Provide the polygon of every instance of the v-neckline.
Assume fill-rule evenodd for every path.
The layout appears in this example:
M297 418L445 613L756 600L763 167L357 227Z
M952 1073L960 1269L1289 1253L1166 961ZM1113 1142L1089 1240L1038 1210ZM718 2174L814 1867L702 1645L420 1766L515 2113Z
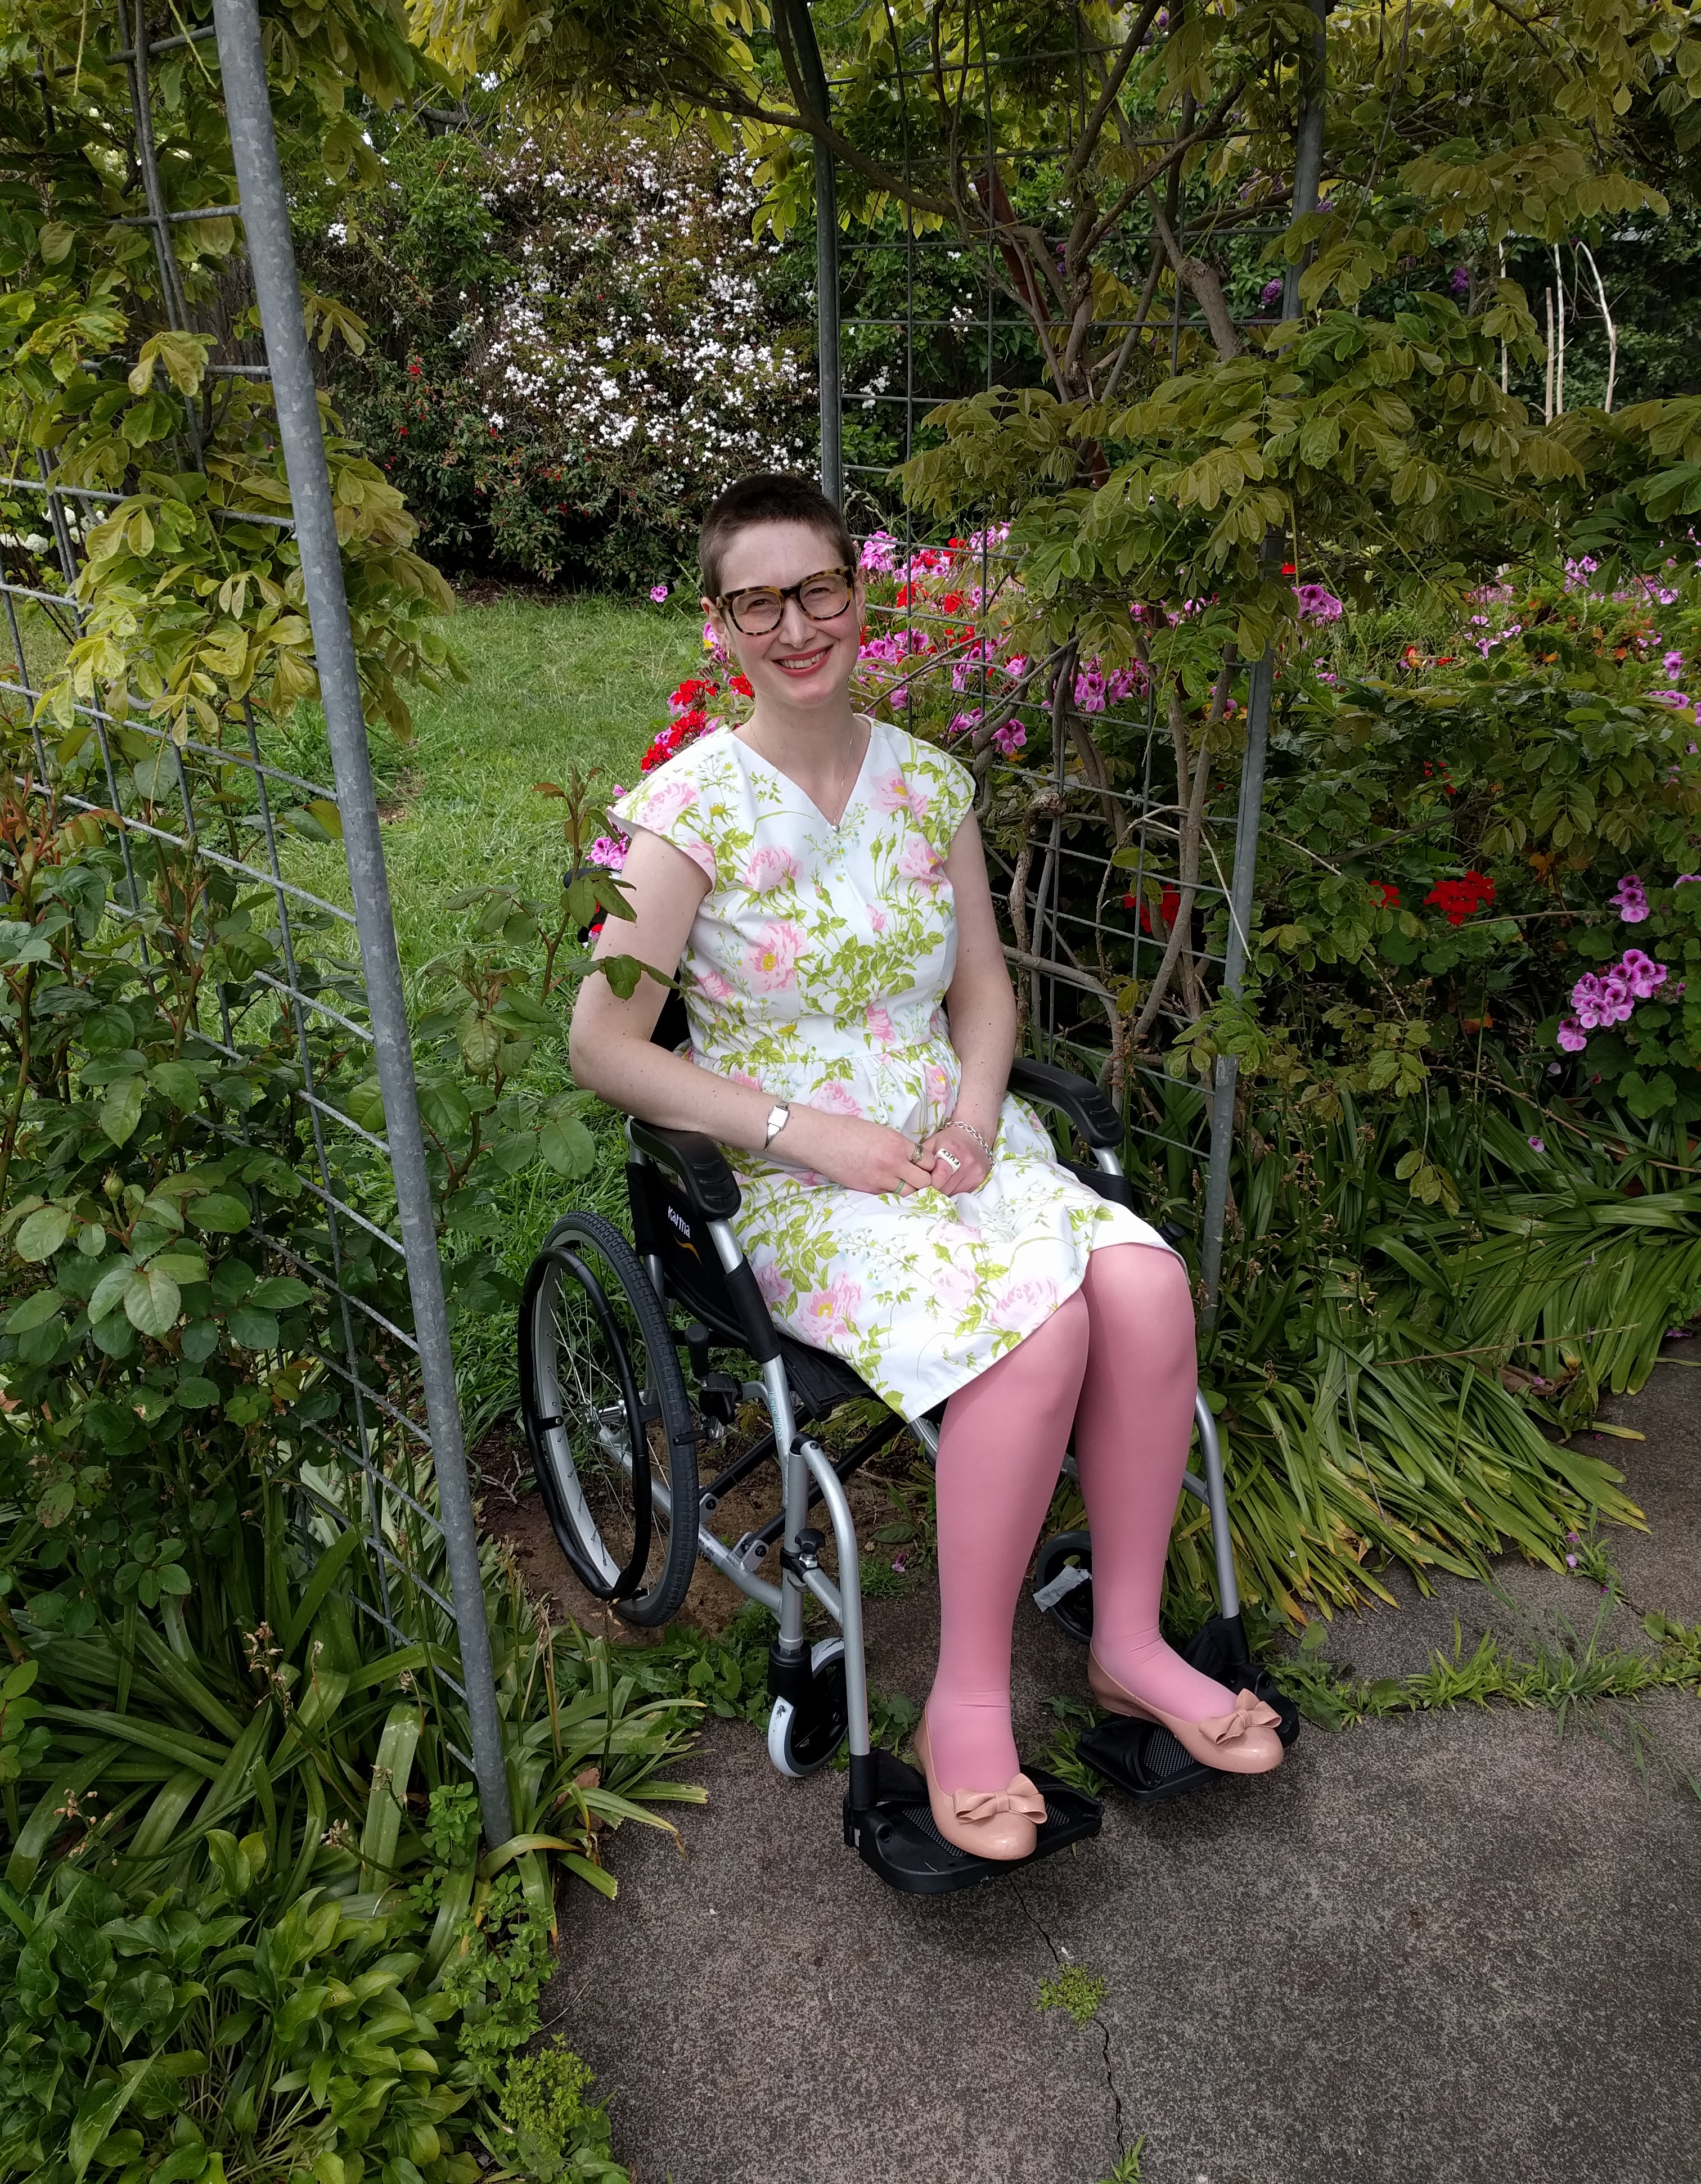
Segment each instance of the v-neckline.
M863 724L867 729L864 750L856 772L848 787L839 816L831 820L815 800L794 778L734 734L732 739L751 758L792 789L836 835L851 810L871 757L877 724L872 716L853 715L853 719Z

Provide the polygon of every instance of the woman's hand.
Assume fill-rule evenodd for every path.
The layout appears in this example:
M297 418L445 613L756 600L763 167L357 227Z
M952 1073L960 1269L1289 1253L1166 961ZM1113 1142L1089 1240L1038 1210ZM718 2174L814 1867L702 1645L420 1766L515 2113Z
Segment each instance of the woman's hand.
M917 1150L912 1139L895 1129L863 1119L824 1113L801 1103L792 1105L790 1118L768 1146L769 1156L811 1171L843 1187L874 1195L909 1194L923 1188L936 1187L946 1169L935 1170L932 1151Z
M962 1195L977 1190L986 1180L992 1167L985 1154L963 1128L947 1121L923 1141L922 1157L933 1160L932 1186L945 1195Z

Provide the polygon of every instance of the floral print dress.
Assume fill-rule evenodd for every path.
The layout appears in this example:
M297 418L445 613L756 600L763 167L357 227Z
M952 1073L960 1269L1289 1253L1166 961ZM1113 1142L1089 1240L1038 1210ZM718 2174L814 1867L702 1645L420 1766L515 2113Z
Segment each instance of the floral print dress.
M665 764L612 808L622 825L655 832L692 859L711 880L689 934L681 972L695 1061L779 1100L887 1124L919 1140L951 1113L962 1072L942 1006L956 967L956 926L944 857L973 800L973 778L961 764L902 729L873 722L863 764L837 827L794 784L728 732L703 738ZM920 1417L1035 1330L1081 1284L1090 1250L1127 1241L1168 1249L1157 1232L1127 1210L1101 1200L1063 1167L1032 1111L1006 1096L990 1178L972 1195L860 1193L759 1154L728 1148L743 1201L733 1224L776 1320L804 1341L837 1353L906 1417Z

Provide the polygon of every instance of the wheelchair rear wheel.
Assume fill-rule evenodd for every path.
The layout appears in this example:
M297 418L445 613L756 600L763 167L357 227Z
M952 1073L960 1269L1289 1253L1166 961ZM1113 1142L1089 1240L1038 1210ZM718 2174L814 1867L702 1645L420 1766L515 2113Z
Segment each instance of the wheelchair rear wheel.
M521 1307L519 1359L522 1415L533 1467L558 1544L581 1581L630 1624L657 1626L677 1613L689 1588L697 1551L696 1427L666 1315L641 1263L619 1231L599 1214L575 1211L556 1223L527 1275Z

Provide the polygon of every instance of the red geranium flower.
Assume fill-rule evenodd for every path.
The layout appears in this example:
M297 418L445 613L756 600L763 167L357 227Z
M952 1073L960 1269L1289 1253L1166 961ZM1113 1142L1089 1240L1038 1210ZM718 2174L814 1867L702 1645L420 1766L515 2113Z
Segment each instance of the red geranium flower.
M1180 905L1180 891L1167 883L1162 891L1161 912L1165 926L1173 928ZM1129 911L1138 907L1141 929L1150 935L1154 931L1149 904L1142 900L1136 903L1136 897L1130 891L1123 897L1123 906Z
M1373 882L1369 883L1379 889L1382 896L1384 907L1398 908L1401 900L1399 886L1384 882Z
M1481 908L1493 902L1495 893L1493 883L1485 876L1470 871L1459 878L1441 880L1425 899L1426 906L1436 906L1443 911L1450 925L1457 927Z

